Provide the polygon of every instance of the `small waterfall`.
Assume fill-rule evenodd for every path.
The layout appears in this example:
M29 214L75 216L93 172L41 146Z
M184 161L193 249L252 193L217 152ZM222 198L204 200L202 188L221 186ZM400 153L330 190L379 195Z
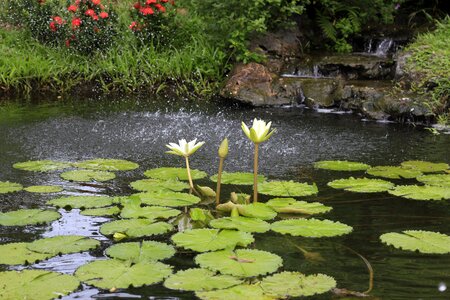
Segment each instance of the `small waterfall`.
M365 52L368 53L372 53L373 41L373 39L370 39L365 45Z
M394 44L394 43L393 39L389 38L381 40L377 47L375 54L375 55L380 56L386 56L389 52Z

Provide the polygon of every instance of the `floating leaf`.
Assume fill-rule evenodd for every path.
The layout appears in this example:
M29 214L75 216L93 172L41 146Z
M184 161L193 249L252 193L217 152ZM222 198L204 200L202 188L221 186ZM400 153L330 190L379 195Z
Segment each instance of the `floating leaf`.
M93 159L91 160L87 160L75 163L73 165L78 168L93 170L102 171L127 171L136 169L140 166L133 162L125 160L117 159Z
M422 253L435 254L443 254L450 253L450 236L436 232L426 231L407 230L402 233L386 233L381 235L380 238L382 242L400 249L414 251L418 251Z
M23 187L21 184L9 182L9 181L4 182L0 181L0 194L4 194L14 192L20 191L24 188Z
M436 174L431 175L425 175L417 177L417 180L431 186L440 186L450 188L450 174Z
M154 241L144 241L142 242L138 242L122 243L114 245L106 249L106 254L111 257L117 259L129 261L133 263L162 260L172 257L175 253L175 250L173 246L167 244Z
M163 168L159 168L148 170L143 174L146 176L152 178L166 180L188 180L188 177L186 168L171 168L165 167ZM201 179L207 176L206 172L194 169L191 169L191 175L193 180Z
M172 230L173 226L167 223L161 222L154 223L154 220L146 219L132 219L128 220L118 220L103 224L100 228L100 232L104 235L113 235L116 233L121 233L131 238L147 236L157 235L166 233Z
M406 168L415 169L420 171L424 173L433 172L445 171L445 170L450 168L449 164L443 163L435 163L423 161L406 161L401 163L402 167Z
M370 166L366 164L362 163L349 161L332 160L330 161L321 161L314 163L314 167L320 169L324 169L338 171L362 171L366 170L371 167Z
M75 253L90 250L95 248L100 245L100 241L82 236L72 235L66 235L64 236L58 236L37 240L33 242L28 244L27 248L32 251L54 255L63 254Z
M422 175L422 171L415 169L411 169L402 167L394 166L377 166L371 168L367 170L367 173L371 175L381 177L393 179L407 178L407 179L411 178L415 178L418 176Z
M263 279L261 285L262 290L267 294L278 298L295 297L302 297L325 293L336 287L336 282L332 277L322 274L311 275L307 276L298 272L282 272Z
M244 284L221 290L211 291L195 292L196 296L203 300L227 300L231 299L236 300L247 300L251 299L264 300L273 300L278 299L264 294L263 291L259 285L254 285Z
M271 208L267 206L263 203L254 203L246 205L235 204L230 201L226 203L217 206L217 210L221 211L230 212L235 208L238 210L239 214L246 217L262 219L263 220L270 220L276 217L277 213Z
M315 184L311 185L304 183L300 183L292 181L269 181L263 183L259 185L258 192L262 194L276 196L293 197L316 195L318 192L317 186Z
M209 223L210 220L214 219L214 216L212 216L211 211L210 211L206 209L195 208L191 208L189 212L190 218L191 216L192 221L197 221L207 223Z
M279 256L266 251L245 249L239 249L234 251L228 250L204 253L196 256L195 261L197 263L202 267L225 274L241 277L251 277L275 272L278 268L282 266L282 260Z
M317 202L296 201L294 198L275 198L268 201L266 205L274 210L279 213L292 213L307 214L309 215L325 213L330 211L333 207L326 206L321 203Z
M273 223L271 229L276 232L284 234L289 234L294 236L313 237L329 237L338 236L350 233L352 231L352 227L342 223L338 222L334 222L330 220L319 220L311 218L312 219L293 219L278 221Z
M59 207L84 208L96 208L109 206L113 204L113 197L103 196L68 196L70 197L65 197L54 199L47 201L47 204L52 205Z
M179 210L166 207L156 206L142 207L134 205L127 205L122 209L121 216L123 218L141 218L156 219L161 218L165 219L177 216L182 212Z
M379 179L357 178L350 177L346 179L340 179L329 182L327 185L333 188L338 189L344 189L347 191L357 192L364 193L369 193L382 192L387 191L395 186L393 183L383 180Z
M253 232L264 233L270 229L270 224L260 219L250 218L238 216L239 217L227 217L223 218L215 219L210 222L210 226L215 228L222 229L235 229L240 231L249 232Z
M22 210L12 211L4 213L0 213L0 225L7 226L21 226L39 224L49 223L60 218L62 216L58 212L45 210L35 209L24 209Z
M35 193L55 193L63 191L63 188L59 186L48 186L42 185L40 186L30 186L25 188L24 190L28 192Z
M46 259L53 255L39 253L32 251L27 248L28 243L11 243L9 244L0 245L0 253L2 253L0 257L0 264L15 265L28 264L32 264L38 261Z
M13 168L29 171L42 172L49 172L61 170L72 167L71 163L65 162L61 162L49 160L41 160L37 161L31 161L16 163L13 166Z
M132 182L131 181L130 186L134 189L139 191L148 192L160 192L181 191L189 188L189 184L178 180L172 180L150 179L144 179Z
M448 187L434 186L429 186L406 185L402 186L397 186L392 190L388 192L393 195L415 200L435 200L450 199L450 190Z
M254 181L254 174L252 173L240 172L230 173L226 172L222 172L221 183L224 184L245 185L253 185ZM266 177L262 175L258 175L258 183L263 183L266 179ZM217 182L217 178L218 174L211 176L210 178L213 182Z
M172 267L168 265L158 262L141 262L134 264L129 262L113 259L107 260L95 261L82 266L75 271L75 276L83 282L89 285L108 290L135 287L140 287L145 285L149 285L161 282L168 276L172 274Z
M112 206L110 207L97 208L91 209L87 209L80 212L81 215L88 216L110 216L117 215L122 211L116 206Z
M38 300L54 299L71 293L79 287L80 283L74 276L53 272L41 270L24 270L19 272L16 271L0 272L0 299L40 299Z
M231 203L232 202L236 204L246 204L250 203L251 195L243 193L238 193L232 192L230 196Z
M231 230L205 229L192 229L180 232L172 236L172 241L178 246L193 250L199 252L213 251L228 248L233 248L237 246L242 246L244 247L255 241L251 234L244 232Z
M143 193L133 194L130 198L140 199L143 204L161 206L168 206L173 207L188 206L196 204L202 200L200 198L190 194L185 193L173 192L165 192L163 193Z
M164 286L170 289L176 290L191 291L208 291L218 289L223 289L231 287L242 283L242 280L232 276L228 275L219 275L205 269L191 269L180 271L166 279L164 283Z
M116 176L114 173L105 171L83 170L74 170L72 171L68 171L61 174L61 178L62 178L69 181L86 182L93 181L97 181L102 182L114 179Z

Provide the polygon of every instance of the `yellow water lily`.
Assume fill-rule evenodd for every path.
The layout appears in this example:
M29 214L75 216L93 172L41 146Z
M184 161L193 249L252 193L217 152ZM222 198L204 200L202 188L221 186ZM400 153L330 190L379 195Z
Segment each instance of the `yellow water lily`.
M259 120L255 118L252 125L252 128L249 129L245 123L243 121L241 126L243 131L248 138L253 142L257 144L261 143L269 139L276 130L277 129L273 129L271 132L270 129L272 122L267 123L263 120Z
M202 142L196 143L197 139L191 140L193 141L188 142L184 139L180 139L178 144L174 143L169 143L169 144L165 146L167 147L172 151L167 151L166 153L182 156L184 157L188 157L197 151L205 142Z

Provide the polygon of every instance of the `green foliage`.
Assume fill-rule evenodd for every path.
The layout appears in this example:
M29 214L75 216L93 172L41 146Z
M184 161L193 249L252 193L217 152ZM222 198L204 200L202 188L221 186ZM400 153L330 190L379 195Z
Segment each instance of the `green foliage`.
M333 188L338 189L343 189L347 191L363 193L370 193L383 192L393 188L395 185L391 182L379 179L357 178L350 177L346 179L340 179L329 182L327 185Z
M44 186L40 185L42 186L31 186L24 188L25 191L33 193L55 193L63 191L63 188L59 186Z
M355 171L366 170L371 167L370 166L366 164L362 163L349 161L332 160L330 161L319 161L315 163L314 162L314 167L319 169L323 169L339 171Z
M20 184L7 181L6 182L0 181L0 194L4 194L9 193L20 191L23 189L23 186Z
M163 192L159 193L143 193L133 194L130 198L136 199L140 199L143 204L151 205L164 206L176 207L193 205L198 203L202 200L198 197L190 194L177 192Z
M314 184L310 185L306 183L300 183L292 181L269 181L261 184L259 186L258 192L262 194L276 196L292 197L307 196L314 195L318 193L318 187Z
M408 230L401 233L386 233L380 236L381 241L386 244L394 246L395 248L412 251L418 251L422 253L439 254L443 254L450 253L450 236L436 232L426 231Z
M21 162L13 164L13 168L19 169L22 170L40 172L49 172L66 169L71 167L71 163L48 160L40 160L38 161L31 161Z
M371 168L367 170L367 174L369 174L375 176L387 178L391 179L410 178L414 178L423 174L420 170L394 166L377 166Z
M86 182L93 181L97 181L102 182L111 180L115 178L116 176L114 173L105 171L83 170L74 170L70 171L67 171L60 174L61 178L62 178L69 181Z
M431 175L425 175L417 177L417 180L426 184L427 185L436 186L440 186L450 188L450 174L435 174Z
M318 202L315 202L297 201L293 198L275 198L268 201L266 205L275 210L276 212L281 213L305 214L309 215L318 214L329 212L333 208Z
M28 249L28 243L11 243L9 244L0 245L0 251L2 254L0 257L0 264L14 265L27 264L25 263L32 264L38 261L46 259L53 255L40 253Z
M138 164L130 161L117 159L93 159L91 160L87 160L75 163L73 165L78 168L85 169L100 171L127 171L136 169L140 166Z
M22 226L49 223L60 218L62 216L58 212L54 211L35 209L24 209L22 210L12 211L4 213L0 213L0 225L5 226Z
M47 201L47 204L52 205L59 207L84 208L97 208L106 207L112 205L114 198L106 196L70 196L68 197L63 197L54 199Z
M401 163L402 167L411 169L418 170L424 173L430 173L435 172L444 171L450 168L449 164L443 163L437 163L422 161L406 161Z
M230 299L237 300L246 300L250 299L267 300L274 300L278 298L263 294L264 292L259 285L242 284L242 285L235 286L227 289L212 291L196 292L196 296L203 300L226 300Z
M100 246L100 241L82 236L70 235L64 235L41 239L28 244L27 248L30 250L35 252L53 255L74 253L79 252L90 250Z
M226 203L217 206L217 210L222 211L228 212L232 212L233 209L237 209L240 215L251 218L257 218L263 220L271 220L277 216L277 212L265 204L263 203L255 203L244 205L246 204L235 204L230 201Z
M170 179L172 180L154 179L141 179L143 180L138 180L130 183L130 186L134 189L139 191L150 192L156 192L177 191L181 191L185 189L189 189L189 184L176 180Z
M253 179L254 174L252 173L235 172L235 173L222 172L221 183L224 184L245 185L252 185L253 183L254 177ZM266 179L267 178L263 175L258 175L258 183L263 183ZM217 174L210 177L210 181L217 182Z
M143 242L138 242L122 243L114 245L106 249L106 254L112 258L127 261L134 263L150 261L154 261L166 259L171 257L175 254L175 250L173 246L167 244L154 241L141 241Z
M114 235L117 233L125 235L125 237L134 238L140 237L157 235L166 233L172 230L173 226L167 223L161 222L154 223L154 220L146 219L131 219L129 220L118 220L103 224L100 228L100 232L104 235Z
M250 218L237 216L235 217L228 217L216 219L210 221L210 226L215 228L224 229L233 229L241 231L249 232L253 232L264 233L270 229L270 224L262 220L255 218Z
M437 200L450 199L450 188L443 186L435 186L427 185L423 186L411 185L404 185L400 186L396 186L393 190L387 191L393 195L415 200Z
M287 220L278 221L272 224L271 229L276 232L284 234L289 234L294 236L313 237L311 238L324 237L329 237L338 236L350 233L353 229L352 227L342 223L338 222L334 222L330 220L304 219L289 219Z
M113 206L111 207L96 208L90 209L86 209L80 212L81 215L90 216L110 216L119 214L122 211L117 206Z
M179 210L166 207L156 206L140 207L140 205L125 205L122 210L121 215L122 218L130 219L131 218L140 218L157 219L162 218L160 219L165 219L177 216L182 212Z
M185 168L174 168L165 167L161 168L158 168L145 171L144 175L151 178L163 180L188 180L187 169ZM205 172L195 169L191 169L191 175L193 180L201 179L207 176Z

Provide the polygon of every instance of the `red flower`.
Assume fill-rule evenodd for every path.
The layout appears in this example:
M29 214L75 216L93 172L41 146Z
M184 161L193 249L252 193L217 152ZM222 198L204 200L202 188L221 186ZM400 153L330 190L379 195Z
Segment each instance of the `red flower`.
M109 17L109 14L106 12L103 11L99 14L100 18L104 19Z
M98 21L99 17L97 15L93 15L92 18L93 20Z
M70 46L70 40L69 39L65 41L65 44L68 49Z
M154 10L152 8L148 7L143 7L145 8L142 8L139 10L141 14L142 13L145 17L145 15L150 15L154 14Z
M93 17L94 15L95 17L95 11L91 9L87 9L89 10L86 10L85 15Z
M80 26L82 22L80 18L73 18L71 24L72 22L72 28L74 29Z
M71 5L68 7L68 11L71 12L75 13L76 12L78 7L75 5Z
M56 23L56 24L61 25L65 22L64 21L61 17L57 16L54 16L53 19Z
M92 0L92 3L97 6L98 5L100 4L101 0Z
M133 21L129 26L130 29L134 31L139 29L139 26L137 22Z
M50 22L49 26L51 31L54 32L58 31L57 30L57 27L55 22L53 21L51 22Z
M137 10L138 10L142 7L141 6L140 2L135 2L137 3L134 3L133 7Z
M154 5L159 11L164 13L166 10L166 8L160 4L159 3Z
M146 0L146 5L155 4L158 2L155 0Z
M161 0L162 3L166 3L170 0Z

